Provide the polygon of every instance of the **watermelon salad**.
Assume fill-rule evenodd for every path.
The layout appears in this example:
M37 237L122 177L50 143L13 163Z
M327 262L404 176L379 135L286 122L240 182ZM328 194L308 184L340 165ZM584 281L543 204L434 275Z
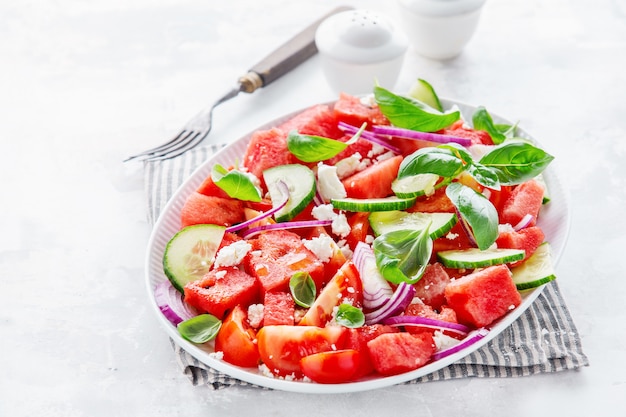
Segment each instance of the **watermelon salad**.
M278 125L252 133L244 154L230 166L215 164L200 186L187 196L180 213L180 229L167 244L162 258L166 280L155 287L156 304L185 340L212 348L215 357L235 366L254 369L270 377L326 384L346 383L409 372L458 352L484 338L492 325L520 306L524 291L535 289L555 278L549 243L536 221L550 198L541 174L554 158L535 144L516 135L517 125L497 124L482 106L466 121L456 108L444 109L432 86L422 79L405 95L397 95L377 84L366 98L342 94L335 103L314 105Z

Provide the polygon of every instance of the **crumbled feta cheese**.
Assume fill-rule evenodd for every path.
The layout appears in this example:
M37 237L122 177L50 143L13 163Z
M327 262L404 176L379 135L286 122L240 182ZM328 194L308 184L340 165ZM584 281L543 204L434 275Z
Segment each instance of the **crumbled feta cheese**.
M227 272L226 270L220 270L215 273L215 278L218 279L223 279Z
M335 235L342 237L346 237L350 233L351 229L346 217L342 212L341 214L336 215L331 224L332 230Z
M337 173L337 167L324 164L320 162L318 165L317 173L318 183L318 191L324 201L329 201L336 198L345 198L347 195L345 188L341 182Z
M303 239L304 245L320 259L323 263L327 263L331 259L335 252L336 246L332 238L325 234L320 235L309 240Z
M436 330L433 335L433 339L435 343L436 347L438 351L446 349L451 347L459 343L459 340L452 337L446 335L440 330Z
M356 172L360 169L362 157L360 153L357 152L352 155L337 162L335 166L337 169L336 173L340 179L345 178Z
M209 353L209 356L213 358L218 360L222 360L223 358L223 352L221 351L215 351L217 352L213 352Z
M365 238L365 243L372 244L374 242L375 238L375 236L367 234Z
M378 162L381 162L389 159L395 156L395 152L394 154L391 150L380 155L376 158Z
M313 217L319 220L331 220L338 214L334 210L332 204L323 204L318 206L313 207L312 212Z
M515 232L515 230L511 224L507 223L505 224L499 224L498 227L498 233L510 233Z
M259 328L263 320L264 316L264 304L253 304L248 307L248 320L251 327L255 328Z
M240 240L230 244L226 246L219 250L216 257L215 263L215 267L226 266L234 266L240 264L245 256L252 248L251 244L244 240Z
M446 235L446 239L451 240L457 239L459 236L459 234L457 233L450 232Z
M371 150L367 153L368 158L373 158L378 155L383 154L386 150L386 148L378 144L374 143L373 142Z

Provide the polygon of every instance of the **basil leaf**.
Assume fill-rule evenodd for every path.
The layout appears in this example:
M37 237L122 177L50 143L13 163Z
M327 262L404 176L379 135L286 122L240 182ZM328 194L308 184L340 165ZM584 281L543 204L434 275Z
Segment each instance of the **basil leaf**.
M454 181L446 189L446 194L452 202L460 215L461 219L469 226L479 249L486 250L494 243L498 236L498 214L494 206L486 197L469 187Z
M212 169L211 176L214 183L231 197L240 200L257 202L261 201L261 194L259 190L254 184L249 175L237 170L227 170L219 164L215 164Z
M316 292L316 288L315 283L308 272L297 272L290 277L289 285L290 291L295 303L302 307L309 308L315 300Z
M355 328L362 327L365 323L365 316L362 310L347 303L342 303L338 308L335 318L336 322L345 327L351 328Z
M398 96L379 86L374 86L374 97L381 111L394 126L424 132L434 132L450 126L455 122L460 119L460 111L437 112L425 105L420 106L418 102L405 97Z
M447 178L454 177L465 169L463 161L451 149L440 147L429 147L425 148L421 148L405 158L400 165L397 177L398 179L425 173L431 173Z
M519 141L511 141L497 147L481 158L480 163L481 164L492 169L498 176L500 183L504 185L514 185L522 183L535 177L541 173L549 164L554 158L553 156L527 142Z
M480 184L486 187L496 190L500 190L501 186L498 175L496 171L490 167L485 166L479 163L473 162L467 168L467 172Z
M287 145L290 152L300 160L306 162L316 162L328 159L334 157L348 147L347 143L332 139L319 136L299 134L295 129L289 133L287 140Z
M222 323L218 318L210 314L201 314L179 323L177 327L180 335L185 339L193 343L201 344L209 341L216 337L221 327Z
M510 138L515 137L518 123L516 123L512 125L506 124L494 124L495 128L500 132L507 138Z
M390 282L397 284L404 282L411 284L417 282L421 278L430 259L432 253L433 243L429 231L429 226L420 230L410 230L404 229L392 231L381 235L374 240L373 247L377 266L384 278Z
M491 137L495 145L502 143L506 138L505 134L500 131L494 123L492 117L484 107L480 106L473 115L472 120L474 129L486 131Z

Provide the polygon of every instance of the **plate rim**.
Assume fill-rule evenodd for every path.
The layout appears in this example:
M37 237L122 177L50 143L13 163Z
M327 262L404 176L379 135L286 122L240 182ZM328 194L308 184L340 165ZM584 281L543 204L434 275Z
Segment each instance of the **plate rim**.
M234 149L238 147L245 147L255 131L269 128L280 124L309 107L287 113L261 125L221 148L199 165L193 171L171 195L159 214L150 234L144 263L145 273L145 285L150 304L160 324L172 340L197 360L205 365L230 377L262 387L300 393L327 394L345 393L367 391L399 384L430 374L446 367L478 350L499 335L528 310L537 297L542 293L547 284L524 293L520 306L492 325L488 334L476 343L460 351L412 371L398 375L369 378L360 381L338 384L322 384L300 380L296 381L264 375L254 368L243 368L229 364L217 358L206 347L212 346L211 342L203 348L182 338L176 329L161 312L154 297L154 286L167 278L162 270L158 277L153 276L156 248L162 249L158 255L162 259L164 244L159 245L159 233L163 224L175 205L180 203L182 196L189 193L191 188L197 187L206 176L203 172ZM546 170L546 180L551 190L559 189L562 204L557 204L563 210L557 213L561 218L561 226L559 230L561 237L559 246L553 252L554 265L557 266L564 251L568 238L571 225L571 215L569 207L569 194L566 190L556 168L551 164ZM478 106L447 98L439 98L446 109L458 106L462 113L475 110ZM522 137L529 139L544 149L543 145L522 128L517 127ZM496 114L491 113L493 120L502 123L512 123L506 119ZM332 105L335 100L321 104Z

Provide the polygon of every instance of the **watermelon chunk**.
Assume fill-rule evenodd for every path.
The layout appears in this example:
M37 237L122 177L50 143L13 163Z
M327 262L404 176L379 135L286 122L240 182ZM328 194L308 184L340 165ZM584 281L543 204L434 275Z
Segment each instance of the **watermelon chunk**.
M266 292L264 297L263 306L264 304L263 313L263 326L274 325L294 325L295 307L295 303L291 294L283 291L276 291L274 292Z
M244 204L242 201L230 198L225 198L205 195L198 192L192 192L187 198L181 210L181 223L182 227L198 224L212 224L224 226L228 226L245 221L244 208Z
M358 379L373 372L374 370L374 366L370 358L367 346L367 343L382 334L387 333L396 333L400 331L398 328L391 326L379 324L375 324L373 325L367 325L357 328L349 328L348 336L344 348L357 350L362 353L359 359L359 367L354 376L353 374L353 379Z
M420 298L424 303L435 309L439 309L445 302L445 289L450 281L450 278L448 274L440 263L434 263L427 266L422 277L414 286L416 290L416 296Z
M393 194L391 187L392 182L396 179L403 157L399 155L376 163L357 173L345 178L342 182L346 190L348 197L365 199L372 198L381 198L389 196Z
M200 311L206 312L212 314L218 318L223 319L228 311L232 310L237 305L249 305L257 302L259 298L259 285L256 279L245 272L235 267L221 267L208 272L202 279L188 283L184 288L185 303L186 302Z
M541 228L534 226L517 231L513 230L505 230L500 232L495 244L500 248L517 249L523 249L525 252L525 258L521 261L510 264L511 267L517 266L529 258L543 242L545 238L545 236Z
M500 223L507 224L516 225L528 214L533 215L533 221L528 225L534 226L543 202L544 188L540 183L534 180L530 180L517 186L513 191L505 203L501 214Z
M406 308L404 314L408 316L416 316L439 320L454 323L458 323L457 317L454 310L444 305L440 307L437 311L427 304L413 303ZM415 326L406 326L406 331L410 333L415 334L426 332L434 335L435 329L431 328ZM450 336L456 337L457 335L451 332Z
M242 164L248 169L248 171L263 181L262 171L272 167L294 163L298 160L289 151L287 145L287 133L280 129L276 128L266 130L255 131L252 135L243 158Z
M287 134L293 130L297 130L300 134L320 136L333 139L338 139L344 136L344 132L338 128L338 123L334 113L328 105L318 104L307 109L295 116L278 127L282 131Z
M266 231L255 239L249 239L252 249L244 260L245 270L259 281L263 295L272 291L288 291L289 280L294 273L299 271L308 272L319 289L324 283L324 265L315 254L305 247L300 236L292 232L284 230Z
M369 126L374 125L388 125L389 123L388 119L384 116L377 105L368 106L363 103L360 98L346 93L340 93L339 97L335 104L333 109L336 120L358 127L365 123Z
M513 281L511 272L506 265L497 265L473 272L450 282L445 290L445 296L448 306L454 310L460 323L466 324L476 327L486 326L505 315L511 310L520 305L521 297Z
M367 345L372 363L376 371L383 375L394 375L414 370L426 364L434 353L436 349L433 339L430 333L422 333L414 335L406 332L400 332L398 333L385 333L369 341Z

